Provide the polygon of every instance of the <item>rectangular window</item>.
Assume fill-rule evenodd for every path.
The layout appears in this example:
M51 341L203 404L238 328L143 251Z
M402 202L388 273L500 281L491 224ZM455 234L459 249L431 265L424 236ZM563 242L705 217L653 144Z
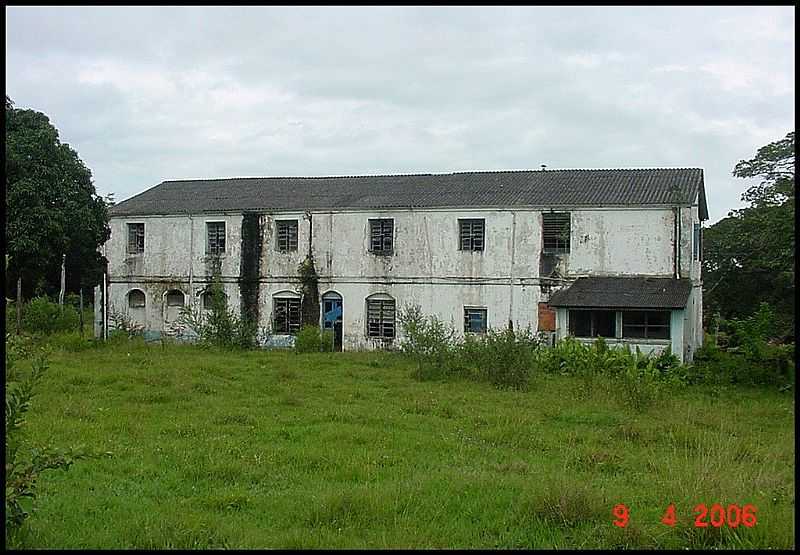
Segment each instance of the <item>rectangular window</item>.
M464 308L464 331L467 333L475 333L482 334L486 333L487 327L487 309L475 308Z
M206 222L207 232L207 243L206 254L211 255L220 255L225 253L225 222Z
M666 339L670 338L670 311L623 311L622 316L623 330L623 338L629 338Z
M560 213L551 212L542 214L543 230L543 251L547 253L570 253L570 212Z
M460 240L459 249L469 251L483 251L485 240L485 219L459 219L459 236Z
M699 223L695 223L693 227L693 260L702 260L702 228Z
M569 310L569 334L575 337L597 337L612 338L616 337L616 311L592 310Z
M278 334L295 334L299 331L301 322L301 308L300 299L292 298L277 298L273 300L273 333Z
M367 300L367 329L368 337L385 338L395 338L395 300Z
M277 246L279 252L290 252L297 251L298 247L298 220L287 220L283 221L279 220L276 222Z
M380 254L387 255L392 253L393 249L393 219L369 219L370 233L370 251L376 254Z
M127 250L128 254L140 254L144 252L144 223L127 223L128 235L128 245Z

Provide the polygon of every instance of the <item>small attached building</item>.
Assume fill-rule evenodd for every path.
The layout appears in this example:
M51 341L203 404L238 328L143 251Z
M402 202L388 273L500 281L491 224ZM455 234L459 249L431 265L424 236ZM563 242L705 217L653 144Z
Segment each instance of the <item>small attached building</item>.
M549 304L556 309L556 336L558 340L569 335L583 342L590 343L601 337L610 345L628 345L633 351L638 347L643 353L660 352L668 348L682 361L691 360L692 335L695 318L691 313L689 301L692 290L692 280L661 277L628 276L624 277L580 277L569 286L552 294Z

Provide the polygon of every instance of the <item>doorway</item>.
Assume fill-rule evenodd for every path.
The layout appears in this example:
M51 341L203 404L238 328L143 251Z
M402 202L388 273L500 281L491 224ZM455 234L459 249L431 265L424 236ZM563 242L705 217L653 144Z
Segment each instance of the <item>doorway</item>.
M322 299L323 321L323 329L333 331L333 350L337 352L342 352L343 324L343 304L341 295L335 292L329 292L324 294Z

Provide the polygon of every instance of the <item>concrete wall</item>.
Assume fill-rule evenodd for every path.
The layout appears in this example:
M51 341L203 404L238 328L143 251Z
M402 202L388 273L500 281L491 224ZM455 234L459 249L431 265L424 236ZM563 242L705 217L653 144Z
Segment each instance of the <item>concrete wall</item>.
M327 291L337 291L343 298L345 349L371 348L374 344L365 334L365 298L373 293L389 293L399 306L418 302L426 312L452 322L459 333L463 331L463 307L486 307L489 327L502 328L511 320L516 328L537 329L537 305L549 296L540 289L541 211L530 209L508 210L456 210L428 209L319 212L308 215L298 211L260 215L262 250L260 263L259 324L269 334L274 294L299 290L296 267L306 257L310 237L320 279L320 297ZM111 218L111 237L105 246L110 276L109 299L114 309L128 312L127 294L134 287L146 292L147 308L129 314L149 329L166 330L171 317L162 300L168 289L179 289L187 295L187 303L198 303L211 275L214 260L206 255L206 221L226 221L226 252L220 259L224 285L231 307L238 312L242 214L207 214L175 216L121 217ZM674 213L670 208L604 209L572 210L571 252L564 256L565 278L581 275L639 275L672 276L674 271ZM390 257L369 253L369 221L372 217L394 219L394 252ZM697 207L681 209L681 269L699 282L699 264L691 260L692 220L697 218ZM485 247L483 251L459 251L458 218L483 218L485 222ZM276 220L293 219L298 221L298 250L290 253L277 252L275 232ZM681 324L680 337L696 343L702 299L695 292ZM127 255L127 223L145 222L145 254ZM681 344L675 354L685 350Z

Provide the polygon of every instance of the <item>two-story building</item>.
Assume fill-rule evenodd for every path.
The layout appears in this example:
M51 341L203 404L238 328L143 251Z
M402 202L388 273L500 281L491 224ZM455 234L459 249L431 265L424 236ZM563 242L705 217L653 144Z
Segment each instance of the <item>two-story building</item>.
M216 267L231 307L256 319L266 344L274 344L299 330L303 302L297 266L311 253L319 277L320 325L336 330L337 344L347 350L384 347L402 340L397 311L413 303L451 324L461 333L484 333L487 328L528 328L561 338L570 335L590 341L598 337L650 351L668 347L684 361L702 344L701 222L708 218L702 169L662 169L507 171L375 176L243 178L166 181L111 208L111 237L103 248L108 264L106 281L97 289L97 334L108 328L109 314L124 313L151 333L168 332L183 306L209 307L208 287Z

